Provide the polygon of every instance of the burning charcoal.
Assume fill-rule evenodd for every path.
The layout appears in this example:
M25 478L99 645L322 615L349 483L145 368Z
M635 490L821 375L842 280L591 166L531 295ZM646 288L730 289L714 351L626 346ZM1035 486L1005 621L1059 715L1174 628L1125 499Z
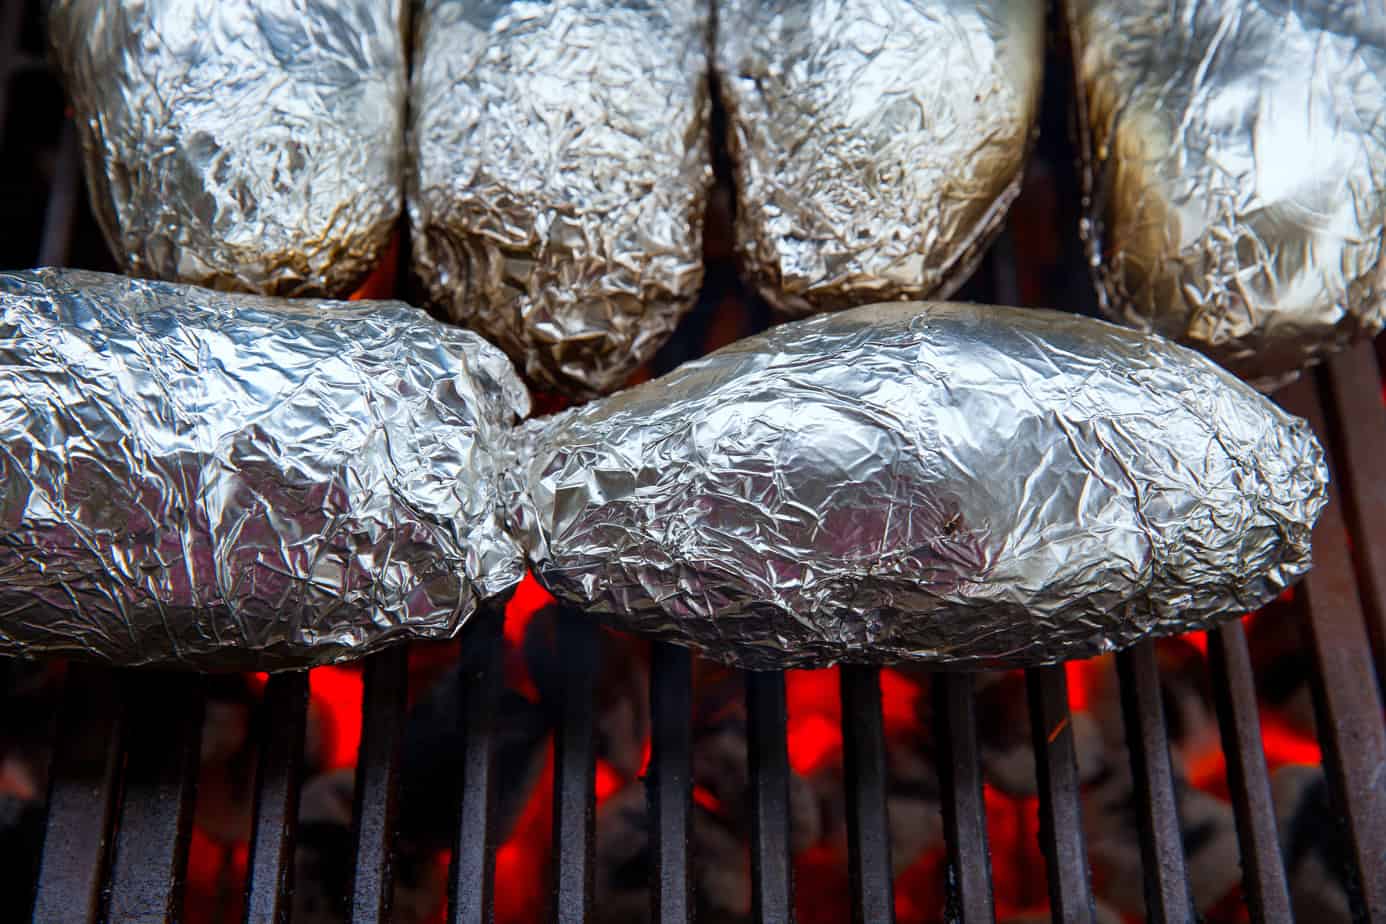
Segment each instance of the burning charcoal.
M1094 874L1094 887L1098 896L1126 914L1144 915L1144 883L1140 850L1137 796L1129 774L1121 767L1106 774L1083 800L1083 821ZM1233 811L1230 805L1179 780L1175 782L1181 833L1194 902L1199 912L1204 914L1240 885L1240 854Z
M1341 817L1331 804L1326 782L1321 767L1288 765L1277 770L1272 781L1272 793L1277 812L1278 826L1296 918L1318 924L1335 924L1354 920L1347 897L1345 871L1351 869L1350 852Z
M649 920L650 906L649 885L652 861L646 789L638 780L607 800L596 819L596 836L594 920L603 924ZM723 825L725 819L696 806L693 815L690 849L697 921L740 922L748 919L751 902L750 868L747 841Z
M1053 920L1053 916L1048 909L1013 914L1000 919L1001 924L1048 924ZM1094 902L1094 924L1123 924L1123 918L1121 914L1109 905L1099 900Z
M67 653L131 664L162 664L226 670L300 666L360 656L394 639L453 636L484 599L512 588L522 574L520 551L501 525L498 471L510 422L528 409L527 396L504 355L472 333L446 327L401 303L319 303L240 295L77 271L0 272L0 531L0 652Z
M456 321L480 331L503 347L534 383L581 395L612 391L659 348L694 301L702 279L701 216L712 173L708 148L706 68L706 4L701 0L666 0L650 4L611 3L606 0L560 0L539 5L505 0L484 4L454 0L425 0L417 15L411 106L409 209L415 268L434 304Z
M209 678L205 686L205 700L198 783L198 798L195 804L195 822L202 831L223 845L249 841L254 800L254 782L257 751L251 733L257 705L256 698L241 675Z
M925 854L944 846L939 783L932 755L923 735L891 735L887 741L888 781L886 794L893 872L897 876ZM839 760L825 764L810 777L810 782L820 802L824 841L845 863L848 849L846 783L842 764Z
M893 304L809 319L738 342L645 385L522 427L523 540L537 574L549 591L617 627L697 647L713 658L751 668L913 660L991 667L1041 663L1114 649L1144 638L1201 628L1272 598L1309 567L1309 531L1325 501L1326 466L1310 429L1202 357L1155 337L1053 312L946 304Z
M353 865L352 810L354 790L354 770L346 769L312 778L302 789L295 860L292 924L346 924ZM397 924L424 924L435 919L446 898L446 869L437 860L437 854L402 836L396 842L393 869L394 894L392 920Z
M727 111L738 192L737 224L739 256L765 298L785 313L796 315L892 299L948 296L971 273L1017 193L1035 126L1043 62L1044 3L1033 0L997 4L962 0L719 0L715 62Z
M464 645L462 659L410 710L405 727L401 777L400 832L414 841L444 848L455 834L456 814L441 807L459 805L465 742L462 728L473 657ZM493 726L494 778L497 788L497 844L506 838L537 783L545 756L544 744L552 728L547 711L508 688L500 693Z
M1185 639L1161 639L1156 649L1162 704L1172 755L1176 768L1186 772L1198 764L1202 758L1221 749L1221 739L1209 682L1208 669L1203 654ZM1108 746L1125 754L1125 729L1115 662L1108 658L1095 676L1093 712Z
M744 840L749 840L752 812L750 782L748 727L740 677L699 691L693 719L693 781L722 808L718 816ZM811 784L799 773L791 771L789 779L790 837L791 852L798 853L820 839L822 827L820 803Z
M1379 91L1379 76L1386 68L1386 7L1310 0L1292 7L1226 0L1205 3L1158 0L1066 0L1065 7L1079 81L1078 110L1088 158L1086 185L1092 208L1083 226L1104 307L1113 317L1193 344L1239 374L1267 388L1291 378L1297 369L1380 330L1386 317L1382 227L1386 222L1386 99ZM1303 66L1267 66L1267 62L1304 62Z
M343 2L272 0L140 0L58 0L50 6L51 45L73 101L86 161L91 204L116 258L130 274L266 294L346 296L371 269L387 244L400 209L406 80L403 0L347 0Z
M1270 707L1290 728L1311 739L1317 735L1310 678L1313 670L1311 655L1300 634L1297 603L1278 600L1261 610L1251 622L1247 632L1247 640L1263 705Z
M601 635L601 652L595 692L596 708L596 754L626 779L634 778L640 771L650 731L648 672L642 642L604 631ZM533 615L526 631L523 647L528 672L551 715L556 716L565 696L563 678L569 661L559 646L557 631L558 606L547 606Z
M1036 796L1038 789L1025 676L1019 672L994 673L992 682L977 685L978 728L981 761L987 781L1012 797ZM1096 720L1089 713L1079 712L1071 714L1070 723L1080 783L1089 783L1102 771L1105 758L1103 736Z

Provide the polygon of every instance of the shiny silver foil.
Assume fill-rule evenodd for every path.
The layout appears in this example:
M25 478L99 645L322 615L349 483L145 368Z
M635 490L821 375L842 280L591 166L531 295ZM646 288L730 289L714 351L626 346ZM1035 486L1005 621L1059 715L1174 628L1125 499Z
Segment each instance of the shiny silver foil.
M499 468L511 423L528 411L528 397L505 356L474 334L448 327L401 303L287 301L76 271L0 272L0 653L93 655L124 664L162 664L223 669L295 667L358 656L396 639L451 637L485 598L510 590L523 573L522 553L501 526Z
M406 80L403 0L53 0L49 14L51 46L73 101L93 208L117 260L128 273L225 289L283 295L346 295L373 269L400 212Z
M411 173L408 197L415 269L435 307L500 344L535 384L583 396L615 390L662 344L694 300L702 279L701 225L704 196L711 179L706 78L706 9L704 0L424 0L416 18L414 71L411 90Z
M521 428L528 505L519 524L536 573L551 591L615 626L695 646L711 657L754 669L909 659L959 667L1037 664L1112 650L1148 636L1198 629L1266 603L1310 567L1310 529L1325 502L1327 474L1322 450L1307 426L1198 354L1152 336L1072 315L984 306L904 303L873 306L787 325L730 346L646 385Z
M1194 345L1239 374L1266 388L1285 382L1301 367L1381 328L1386 317L1386 263L1382 256L1386 214L1386 6L1330 0L1239 2L1235 0L1067 0L1066 9L1080 91L1078 97L1091 205L1084 229L1107 314Z
M1044 3L1032 0L719 0L714 59L728 113L738 192L737 244L742 265L771 304L790 316L890 299L946 297L969 275L1017 194L1034 127L1042 78Z

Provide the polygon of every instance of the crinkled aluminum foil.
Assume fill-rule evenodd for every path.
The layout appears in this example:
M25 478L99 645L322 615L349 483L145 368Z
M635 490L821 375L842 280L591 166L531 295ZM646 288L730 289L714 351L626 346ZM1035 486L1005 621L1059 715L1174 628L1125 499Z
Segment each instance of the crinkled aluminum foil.
M614 390L663 343L695 298L702 280L701 224L705 193L711 180L706 79L706 8L703 0L558 0L542 3L517 0L424 0L417 15L411 109L409 208L415 269L435 307L500 344L536 384L584 396Z
M715 658L755 669L909 659L962 667L1034 664L1090 655L1152 636L1193 630L1266 603L1310 567L1310 529L1325 502L1327 474L1322 450L1307 426L1204 358L1156 337L1069 314L983 306L905 303L874 306L784 326L723 349L644 386L521 428L530 504L519 527L540 579L555 593L618 627L693 645Z
M395 639L451 637L485 598L511 589L521 575L523 555L501 525L498 472L509 427L529 409L527 395L504 355L472 333L446 327L401 303L285 301L77 271L0 272L0 652L92 655L125 664L165 664L223 669L294 667L357 656Z
M786 314L800 315L887 299L946 297L968 277L1017 193L1035 123L1042 77L1044 4L1033 0L719 0L715 60L728 113L738 192L737 236L741 261L768 301Z
M76 109L93 209L120 264L133 274L235 290L284 295L347 295L374 266L400 213L406 82L404 0L53 0L50 11L50 42Z
M1264 388L1292 379L1297 369L1380 329L1386 317L1386 261L1382 256L1386 218L1386 6L1336 0L1221 2L1146 0L1067 0L1091 206L1084 228L1105 309L1111 316L1189 343Z

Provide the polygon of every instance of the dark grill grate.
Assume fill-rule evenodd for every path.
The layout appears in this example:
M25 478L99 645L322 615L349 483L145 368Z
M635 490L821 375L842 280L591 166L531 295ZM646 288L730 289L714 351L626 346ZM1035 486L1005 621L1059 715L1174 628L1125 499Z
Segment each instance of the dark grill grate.
M177 920L188 852L203 699L200 679L75 665L69 670L57 734L34 920L45 922ZM1308 419L1333 448L1336 496L1315 533L1317 567L1295 599L1314 667L1314 696L1333 807L1345 829L1356 879L1353 899L1359 920L1386 921L1386 736L1377 678L1386 677L1386 486L1373 469L1386 454L1386 421L1377 356L1370 345L1357 348L1283 393L1284 406ZM1246 636L1235 621L1209 634L1211 676L1236 816L1249 912L1254 921L1288 921L1290 902L1269 788ZM566 664L564 708L555 743L553 915L564 923L584 920L593 897L594 685L600 655L596 628L575 613L558 630ZM485 650L467 677L461 791L453 840L448 921L483 922L491 919L497 826L494 715L502 681L500 615L480 618L463 644ZM1120 685L1132 767L1140 795L1140 833L1150 920L1194 921L1153 646L1145 644L1119 656ZM373 657L367 667L356 797L351 921L390 921L392 856L407 680L407 653L399 649ZM688 652L656 644L652 664L653 749L650 775L654 916L663 923L692 920L690 879L692 670ZM259 924L287 921L307 709L307 674L276 675L265 690L271 715L260 751L244 919ZM1059 921L1092 922L1094 914L1065 672L1060 667L1028 671L1028 693L1040 796L1039 838L1046 858L1051 909ZM972 676L938 675L934 697L941 764L950 919L985 922L994 912ZM870 668L841 671L853 918L864 923L891 920L893 905L879 674ZM753 909L757 920L791 921L793 888L789 841L789 788L783 675L746 675L751 780ZM45 212L35 217L7 198L7 226L19 225L33 252L1 255L8 265L66 263L79 222L87 223L73 126L64 120L54 143ZM15 139L30 126L15 127L19 76L39 70L34 4L0 0L0 141ZM991 299L1020 302L1010 238L1003 235L983 269ZM1055 165L1067 162L1060 94L1051 90L1042 147ZM1068 303L1086 285L1070 281L1050 295ZM14 174L18 150L32 150L15 142L5 148L4 170ZM1076 216L1055 216L1069 239ZM1070 268L1080 260L1075 242L1067 240Z

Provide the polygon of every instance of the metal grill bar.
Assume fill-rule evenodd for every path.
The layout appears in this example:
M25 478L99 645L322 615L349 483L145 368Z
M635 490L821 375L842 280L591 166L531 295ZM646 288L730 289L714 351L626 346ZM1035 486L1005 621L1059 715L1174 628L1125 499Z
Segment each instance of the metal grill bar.
M1153 642L1144 642L1117 655L1121 699L1127 745L1130 754L1140 832L1147 915L1149 922L1196 922L1183 848L1160 686Z
M497 706L503 684L502 648L503 612L487 612L480 615L474 630L465 636L461 644L481 647L462 683L463 758L460 785L460 803L450 871L451 924L483 924L491 919L493 908L494 871L498 785L495 776L496 759L494 737Z
M1095 910L1083 829L1078 770L1075 752L1066 673L1062 666L1030 669L1026 675L1039 796L1040 842L1046 859L1050 902L1055 920L1075 924L1095 921Z
M854 924L894 921L891 850L886 802L887 774L879 669L845 664L840 669L840 686L849 854L849 874L853 900L852 911Z
M654 920L668 924L686 924L692 920L691 882L689 868L689 843L692 815L692 741L690 719L692 711L692 660L687 649L664 643L652 645L651 684L651 713L653 722L650 771L647 788L653 849L652 914Z
M938 737L939 773L942 792L942 810L948 854L947 897L947 917L951 920L967 922L993 921L995 917L991 877L991 860L987 836L985 806L976 729L977 719L973 675L942 672L935 676L933 686L936 732Z
M1386 458L1386 412L1383 408L1380 370L1373 344L1367 343L1348 351L1327 365L1326 375L1336 426L1331 426L1332 433L1321 434L1339 450L1340 488L1346 501L1345 517L1356 540L1352 545L1367 625L1373 647L1378 684L1386 684L1386 480L1380 476L1381 464Z
M118 676L104 667L76 664L69 667L59 719L49 794L47 821L32 920L38 924L95 924L101 912L101 887L107 864L121 765L121 698Z
M748 748L752 814L751 844L752 888L752 916L755 921L793 922L793 887L789 832L789 772L786 731L786 696L784 675L779 672L748 672L745 676L748 722Z
M354 806L354 857L350 920L354 924L389 924L393 902L393 867L399 787L400 758L407 696L407 648L398 646L369 657L364 668L362 732L355 783Z
M290 914L300 790L302 779L309 690L307 671L272 675L265 689L264 712L269 721L264 722L257 774L253 824L250 841L244 921L248 924L287 924Z
M127 747L123 801L119 815L110 882L108 920L125 924L158 924L180 920L199 759L204 702L201 677L140 671L127 677L126 727Z
M1241 623L1231 621L1208 633L1208 660L1240 844L1244 891L1253 922L1289 921L1292 917L1289 892L1278 840L1275 817L1260 730L1256 696L1247 641Z
M1315 566L1299 587L1305 602L1301 624L1315 664L1312 675L1318 733L1335 808L1341 813L1357 878L1349 890L1359 918L1386 921L1386 787L1383 783L1383 770L1386 766L1386 727L1382 720L1382 705L1369 655L1370 649L1346 541L1346 527L1337 488L1330 482L1330 499L1314 530ZM1286 409L1310 421L1316 433L1327 434L1324 416L1311 379L1305 376L1279 394Z
M554 821L555 866L554 889L555 920L562 924L578 924L588 919L593 889L594 806L595 802L594 685L600 661L599 628L583 614L563 609L558 622L558 644L563 656L563 703L555 746Z

